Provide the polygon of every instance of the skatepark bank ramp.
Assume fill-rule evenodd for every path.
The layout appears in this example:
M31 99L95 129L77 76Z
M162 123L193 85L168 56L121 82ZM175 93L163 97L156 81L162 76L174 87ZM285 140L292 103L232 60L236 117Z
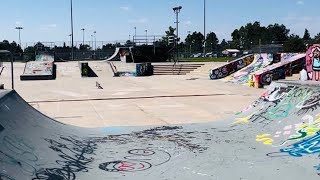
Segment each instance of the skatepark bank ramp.
M243 179L247 180L266 179L319 179L320 127L320 114L319 110L320 102L320 91L318 85L298 84L285 82L283 83L273 83L265 93L255 102L233 117L224 121L202 124L152 127L116 127L89 129L74 127L60 123L42 114L29 105L14 90L0 90L0 179L66 180L105 179L197 179L201 180L216 179Z

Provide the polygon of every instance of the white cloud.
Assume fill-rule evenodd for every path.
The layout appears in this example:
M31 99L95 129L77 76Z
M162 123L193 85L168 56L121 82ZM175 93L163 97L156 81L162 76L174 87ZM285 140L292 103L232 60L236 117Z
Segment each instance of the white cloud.
M146 18L144 17L142 18L129 20L128 22L131 23L139 23L142 24L147 23L150 21Z
M192 22L189 20L185 22L185 25L192 25Z
M291 14L287 16L282 18L281 21L283 22L280 22L284 24L291 30L290 33L292 33L297 34L301 36L303 35L305 28L308 29L311 34L316 34L319 32L318 28L320 25L320 16L299 16L295 14Z
M304 5L304 1L301 0L296 2L298 3L296 4L300 5Z
M20 25L23 24L19 21L16 21L15 23L16 25Z
M52 28L54 28L58 26L55 24L48 24L47 27Z
M119 8L124 11L128 11L129 9L129 7L125 6Z
M49 24L45 25L41 25L40 27L40 30L47 30L52 29L57 27L57 24Z

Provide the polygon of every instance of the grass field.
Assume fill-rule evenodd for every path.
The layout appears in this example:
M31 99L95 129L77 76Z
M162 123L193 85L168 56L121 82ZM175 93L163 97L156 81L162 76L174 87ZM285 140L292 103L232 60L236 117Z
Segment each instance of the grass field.
M184 58L177 60L180 62L224 62L231 61L237 58L229 57L223 57L213 58L207 57L205 58Z

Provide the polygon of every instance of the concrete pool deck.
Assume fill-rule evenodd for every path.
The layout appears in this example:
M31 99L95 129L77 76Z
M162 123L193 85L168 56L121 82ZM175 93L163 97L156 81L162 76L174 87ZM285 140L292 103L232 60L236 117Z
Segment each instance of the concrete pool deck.
M107 63L99 62L89 62L90 66L99 77L93 78L81 78L78 62L69 62L57 63L57 79L44 81L20 81L19 77L23 72L25 63L14 62L15 89L26 101L39 111L61 122L72 125L83 127L133 126L186 124L193 123L201 123L222 120L233 115L255 100L261 95L264 89L256 89L245 86L209 80L209 77L200 77L191 75L175 76L128 77L112 77L112 71ZM10 63L4 63L5 67L0 78L0 83L5 84L5 88L11 89ZM103 89L98 89L95 82L99 82ZM222 63L212 63L214 67L218 67Z

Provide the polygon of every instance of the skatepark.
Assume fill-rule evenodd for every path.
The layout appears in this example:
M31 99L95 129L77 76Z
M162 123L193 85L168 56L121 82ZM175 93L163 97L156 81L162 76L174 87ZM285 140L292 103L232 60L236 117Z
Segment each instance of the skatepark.
M280 61L268 55L255 54L243 57L227 63L207 63L211 67L204 76L193 72L184 75L140 76L113 77L114 73L107 62L99 61L86 63L97 76L93 77L83 77L89 74L82 68L83 62L56 62L56 79L48 80L22 80L20 76L30 67L25 63L14 62L14 90L10 90L11 80L10 63L3 63L4 68L0 78L6 89L0 91L0 134L1 142L0 151L0 179L178 179L319 179L319 172L319 104L319 85L315 62L319 56L319 45L315 44L304 54L281 54ZM301 62L305 62L309 81L300 81L295 71ZM134 72L137 66L120 63L116 64L118 70ZM48 73L48 64L42 64ZM41 75L37 70L32 74Z

